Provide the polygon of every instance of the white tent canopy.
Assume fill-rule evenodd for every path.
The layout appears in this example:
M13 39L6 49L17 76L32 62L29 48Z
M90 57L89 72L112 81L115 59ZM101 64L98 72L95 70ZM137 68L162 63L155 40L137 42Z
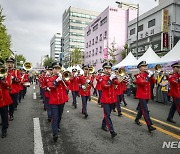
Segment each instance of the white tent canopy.
M142 61L146 61L148 63L146 64L159 63L161 60L161 58L153 51L151 47L149 47L145 53L138 59L136 65L140 62Z
M161 58L161 61L162 63L165 62L177 61L180 60L180 39L175 46L174 46L172 50L167 53L166 55Z
M137 60L136 59L130 51L129 53L126 57L125 59L124 59L118 64L114 66L113 67L113 68L117 68L125 66L132 66L137 64Z

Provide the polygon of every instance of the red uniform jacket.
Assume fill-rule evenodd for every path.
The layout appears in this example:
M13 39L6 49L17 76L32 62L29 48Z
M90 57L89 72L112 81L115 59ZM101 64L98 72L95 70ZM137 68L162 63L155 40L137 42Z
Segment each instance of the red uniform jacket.
M108 75L104 75L103 77L102 75L102 85L101 83L102 87L102 94L100 102L104 104L112 104L117 102L117 90L115 89L115 85L116 86L118 81L116 80L118 79L113 79L111 86L109 83L108 85L109 77Z
M0 107L2 107L12 104L12 100L9 94L8 87L9 89L12 81L11 82L11 77L12 76L8 75L5 80L0 80Z
M88 81L88 79L91 80L91 77L90 76L86 76L82 75L79 77L79 82L80 86L79 93L81 96L90 96L90 92L92 84L93 83L90 83L86 91L81 88L82 85L85 85L87 79ZM93 81L91 81L91 82L92 82Z
M102 85L101 87L102 80L102 76L101 75L97 75L96 78L97 84L95 88L97 89L95 90L102 90Z
M51 76L46 76L44 77L44 81L45 89L44 96L48 98L50 97L50 90L48 86L48 82L50 82L50 80Z
M122 95L124 92L124 88L123 90L124 86L123 88L123 82L119 82L118 80L117 84L118 86L117 91L117 95Z
M148 78L148 74L146 73L140 73L136 76L136 80L135 82L137 86L136 97L140 99L150 99L151 97L150 80L149 82L150 78Z
M49 104L60 105L58 104L63 104L68 101L68 97L67 93L66 88L62 81L59 81L58 84L55 80L59 77L54 75L53 76L49 78L49 83L48 81L47 85L50 89L49 102ZM66 82L68 81L65 82L68 87L69 82L70 81Z
M77 76L75 77L71 77L70 81L69 90L74 91L79 91L79 77Z
M8 71L8 73L12 78L12 83L10 87L10 94L15 94L19 93L20 89L20 84L21 76L19 71L15 69L12 69Z
M45 79L45 74L41 74L41 77L40 75L39 80L40 88L43 88L44 90L45 86L45 82L44 77Z
M169 95L173 97L180 98L180 74L176 73L171 74L169 75L169 79L168 79L170 83L170 88Z

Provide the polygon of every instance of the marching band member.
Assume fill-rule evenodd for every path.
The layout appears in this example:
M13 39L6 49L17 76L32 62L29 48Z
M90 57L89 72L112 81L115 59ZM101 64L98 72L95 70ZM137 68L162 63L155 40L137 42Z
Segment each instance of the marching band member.
M79 94L81 95L82 103L82 114L84 114L86 119L88 117L87 110L87 102L90 96L91 84L92 84L91 81L91 77L89 75L89 67L86 65L84 65L82 69L83 69L84 73L84 75L81 75L79 79L80 83L79 81L80 87Z
M69 81L64 81L61 73L59 73L61 69L62 66L61 63L55 62L52 65L53 70L53 75L51 76L47 85L50 88L49 103L51 107L51 116L52 120L51 123L53 135L53 140L56 142L58 138L58 131L60 131L60 123L63 112L64 106L65 104L68 100L68 96L66 90L67 86L69 83Z
M101 100L102 92L102 86L101 85L102 81L102 77L103 73L102 74L102 69L99 69L98 71L98 75L96 76L96 80L97 82L96 87L95 87L98 92L98 104L101 105L100 98Z
M138 109L138 113L136 117L135 122L137 125L141 126L141 124L139 120L142 116L142 114L144 118L148 128L149 133L150 132L155 130L157 129L152 126L152 121L151 121L149 113L147 104L149 99L151 99L150 81L150 77L151 78L153 74L151 71L148 75L147 70L147 65L146 61L142 61L138 64L137 68L139 68L140 72L140 73L136 75L136 80L135 82L137 86L136 97L137 98L139 99L139 103L137 109Z
M44 80L46 72L43 70L41 71L41 75L40 75L38 80L39 80L40 93L42 100L43 98L44 109L46 112L45 103L45 99L44 95L45 87L45 80Z
M118 79L117 86L117 90L116 88L117 96L117 100L116 107L118 112L118 116L122 116L120 103L121 103L123 91L122 85L122 81L119 81ZM115 69L115 72L116 76L119 76L119 73L118 69L119 68Z
M79 78L77 73L77 69L75 68L73 69L72 70L72 75L70 79L69 91L70 90L71 90L73 99L73 103L71 104L75 107L73 108L77 108L77 100L76 99L78 95L79 91Z
M173 100L169 113L167 120L169 122L176 123L173 119L176 109L178 113L180 116L180 62L177 62L171 65L171 66L173 70L173 73L169 75L170 88L169 95L170 96L174 99Z
M49 123L51 120L51 110L49 102L50 88L48 86L48 82L49 82L52 75L52 67L51 66L47 66L46 69L46 74L44 78L45 84L44 82L45 86L45 91L44 94L45 100L44 104L45 102L45 106L47 113Z
M29 76L28 72L24 69L22 70L23 82L23 89L22 98L24 98L26 94L27 90L27 86L30 86L29 77ZM26 86L26 84L27 84L27 85Z
M0 77L0 113L2 121L2 126L1 133L2 131L1 137L4 138L7 136L8 122L8 105L12 104L12 100L9 94L9 90L12 80L10 75L6 76L4 76ZM4 62L1 58L0 61L0 69L4 69L6 68L2 65L4 65Z
M96 81L97 74L98 73L94 71L92 74L92 75L91 79L93 84L92 85L93 91L93 95L96 96L97 96L97 92L96 85L95 86L97 79Z
M6 61L8 69L8 73L10 74L12 79L12 83L10 89L10 94L11 98L13 101L13 103L9 105L9 109L10 121L11 121L15 118L13 117L14 113L14 109L15 110L17 109L18 101L19 85L21 76L19 71L16 69L14 69L14 62L15 62L14 58L10 57L11 58L7 58Z
M111 119L110 115L113 108L113 106L117 101L117 94L115 90L116 82L117 82L117 78L115 74L111 74L111 71L112 63L108 62L103 64L104 74L105 74L102 78L102 94L100 102L102 103L104 112L104 117L102 123L102 128L104 131L108 131L109 130L111 134L111 137L114 138L117 134L114 130L114 128Z
M120 96L122 96L121 100L123 101L124 105L124 106L128 106L127 105L124 95L127 90L127 86L126 83L127 85L127 80L123 80L122 82L123 94Z

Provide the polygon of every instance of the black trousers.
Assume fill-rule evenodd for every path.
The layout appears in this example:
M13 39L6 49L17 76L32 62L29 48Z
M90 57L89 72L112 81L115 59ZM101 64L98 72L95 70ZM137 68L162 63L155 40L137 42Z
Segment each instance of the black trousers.
M8 127L8 106L3 106L5 107L0 107L0 113L2 121L2 130L1 128L3 134L4 131L5 133Z
M13 116L14 112L14 109L17 108L18 102L18 93L16 94L10 94L11 98L13 101L13 103L9 105L9 115L12 116Z

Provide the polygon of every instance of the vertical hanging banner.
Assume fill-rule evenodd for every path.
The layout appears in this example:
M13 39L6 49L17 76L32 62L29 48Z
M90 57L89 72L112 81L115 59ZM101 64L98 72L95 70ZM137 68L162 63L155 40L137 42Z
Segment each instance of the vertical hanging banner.
M108 59L108 42L106 38L104 41L104 50L103 48L104 54L104 59Z
M168 32L169 16L169 11L167 9L163 9L162 12L162 42L161 40L162 44L162 49L167 48L169 47L169 43Z

